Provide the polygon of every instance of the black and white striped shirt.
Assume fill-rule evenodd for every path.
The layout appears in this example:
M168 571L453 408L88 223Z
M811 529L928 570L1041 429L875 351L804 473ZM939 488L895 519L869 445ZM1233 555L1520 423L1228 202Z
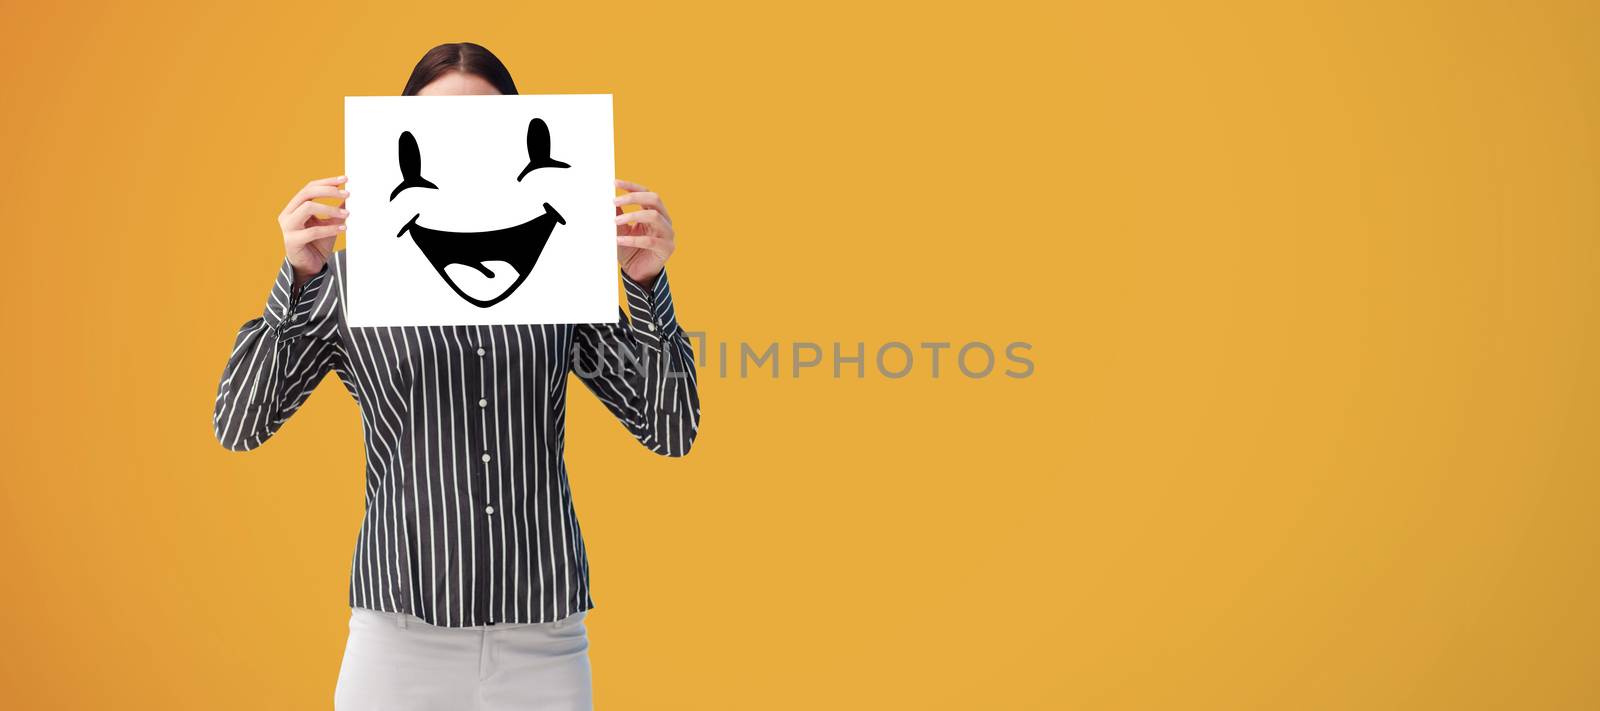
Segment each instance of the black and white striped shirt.
M687 454L697 431L699 408L692 348L676 321L665 272L647 289L623 277L630 315L609 324L350 328L344 321L344 251L295 292L289 262L282 264L263 315L242 325L220 383L214 414L215 436L230 450L250 450L269 439L332 370L360 405L366 452L366 508L353 558L349 597L351 606L413 614L432 624L449 627L548 622L591 608L586 555L563 460L568 372L574 373L646 448L671 457Z

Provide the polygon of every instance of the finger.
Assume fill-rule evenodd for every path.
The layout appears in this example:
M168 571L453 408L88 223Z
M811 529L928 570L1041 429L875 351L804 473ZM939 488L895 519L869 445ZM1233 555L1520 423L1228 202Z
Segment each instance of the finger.
M646 209L653 209L662 213L670 222L670 216L658 194L653 192L632 192L614 198L614 204L618 206L629 205L637 205Z
M624 223L619 219L616 232L617 236L646 234L648 230L647 226L642 224L628 223ZM614 209L616 214L619 218L625 213L619 206Z
M312 201L308 201L303 203L297 208L297 212L303 212L309 216L321 217L338 216L348 215L348 211L343 207Z
M305 223L305 227L321 226L326 225L341 225L346 223L346 218L342 217L326 218L314 218L309 220Z
M328 205L312 201L308 201L300 204L289 216L290 227L304 226L311 218L323 218L344 217L348 216L348 211L343 208Z
M311 181L299 191L303 193L314 188L332 187L337 189L344 185L347 181L346 176L334 176L336 177L326 178ZM290 201L293 203L302 199L298 193L295 200Z
M617 237L617 245L623 247L632 247L642 249L661 254L668 254L671 250L671 241L664 238L648 235L627 235Z
M303 244L314 241L335 237L346 229L344 224L307 227L291 234L292 241L298 244Z
M617 188L629 192L647 192L648 188L639 184L624 180L618 179L615 182Z
M319 185L313 182L301 189L287 204L281 214L287 215L304 202L321 198L343 198L349 195L348 191L336 185Z
M618 225L627 225L634 224L647 226L658 233L671 232L671 224L661 213L650 209L627 212L617 216L615 220Z

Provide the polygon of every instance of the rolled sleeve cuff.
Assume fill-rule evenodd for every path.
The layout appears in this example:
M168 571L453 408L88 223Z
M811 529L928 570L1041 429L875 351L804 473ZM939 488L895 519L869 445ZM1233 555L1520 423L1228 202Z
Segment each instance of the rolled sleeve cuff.
M282 263L263 314L264 323L281 337L290 337L300 334L309 322L312 309L318 300L317 295L324 286L329 270L328 265L324 265L323 269L300 286L297 291L294 287L295 276L292 265L285 259Z
M676 321L667 273L664 269L648 288L623 275L624 288L628 302L630 326L636 338L645 346L659 351L663 340L676 339L681 333Z

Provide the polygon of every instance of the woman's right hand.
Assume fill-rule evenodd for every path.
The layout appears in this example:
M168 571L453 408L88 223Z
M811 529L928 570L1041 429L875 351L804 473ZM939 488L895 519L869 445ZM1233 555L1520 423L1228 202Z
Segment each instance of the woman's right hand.
M277 218L283 234L286 256L295 273L295 286L299 286L320 272L331 257L338 234L345 230L345 221L349 214L342 200L350 194L342 188L347 178L340 176L315 180L309 183L292 198ZM340 198L342 202L336 207L315 202L319 198Z

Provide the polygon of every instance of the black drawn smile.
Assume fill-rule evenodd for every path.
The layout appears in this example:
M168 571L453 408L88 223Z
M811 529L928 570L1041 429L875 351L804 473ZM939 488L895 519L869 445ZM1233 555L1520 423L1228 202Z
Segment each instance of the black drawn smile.
M565 224L564 218L548 203L544 203L545 212L540 216L515 226L484 232L455 232L432 229L416 224L420 214L413 217L395 236L399 237L409 232L414 242L449 286L462 298L477 306L486 308L502 301L515 291L532 271L557 224ZM447 265L458 264L472 268L489 278L497 276L486 264L491 262L502 262L510 265L517 275L516 280L497 295L488 300L476 298L466 293L446 271Z

